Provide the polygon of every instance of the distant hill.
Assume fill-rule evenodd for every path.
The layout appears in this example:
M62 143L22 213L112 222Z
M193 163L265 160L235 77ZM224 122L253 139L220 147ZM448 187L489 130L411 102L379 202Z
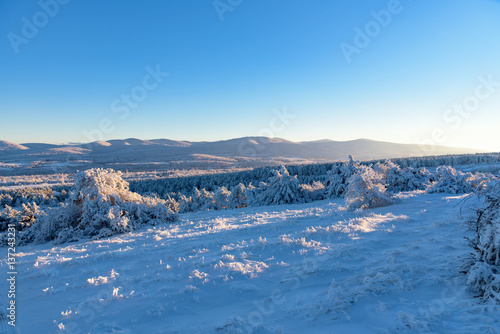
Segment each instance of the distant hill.
M0 151L8 151L12 152L13 151L28 150L29 148L25 146L5 141L0 140Z
M431 150L423 150L418 145L393 143L362 139L346 141L321 140L317 141L295 142L279 138L255 137L244 137L234 139L210 142L194 142L163 139L144 140L133 138L118 140L99 141L86 144L58 145L38 143L16 144L0 140L0 162L9 163L19 163L27 168L37 168L54 169L64 172L96 166L131 170L167 168L185 169L196 168L215 168L252 167L282 164L324 162L344 160L351 154L358 160L367 160L416 156L477 153L481 150L436 146Z

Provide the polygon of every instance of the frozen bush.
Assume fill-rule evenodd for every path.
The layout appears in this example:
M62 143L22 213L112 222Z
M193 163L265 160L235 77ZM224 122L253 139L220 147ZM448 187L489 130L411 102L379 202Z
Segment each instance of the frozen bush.
M259 205L259 199L258 192L258 188L257 188L250 183L245 189L244 191L244 195L246 199L247 206L255 206Z
M194 192L194 193L192 197L192 207L193 211L204 211L215 210L216 208L214 193L207 190L203 188L204 189L199 190L195 187Z
M496 303L500 302L500 198L500 182L494 181L477 195L484 200L482 207L477 210L477 219L471 222L471 226L475 233L474 239L470 240L471 244L475 252L472 266L467 272L468 283L471 289L486 301L490 301Z
M346 197L346 203L349 210L362 209L360 210L371 208L385 206L393 204L393 201L389 193L387 193L383 175L377 172L370 167L366 166L359 166L358 170L351 178L348 183Z
M469 172L465 173L457 170L450 166L439 166L436 170L436 175L437 181L432 184L429 192L434 193L440 193L442 192L454 194L470 193L483 189L485 185L493 179L492 175L488 176L487 174L479 173L473 174Z
M174 220L175 214L168 206L168 201L157 198L142 196L129 190L127 182L122 179L121 172L116 172L110 169L101 169L97 168L77 173L73 190L71 195L65 203L59 207L48 211L46 215L20 235L20 243L35 242L44 242L52 240L58 243L75 240L85 237L99 238L118 233L129 232L145 224L152 224Z
M273 170L273 176L269 178L268 184L262 182L259 188L259 199L260 205L277 205L299 203L304 203L305 199L302 194L297 176L291 176L285 166L281 165L280 170Z
M240 183L239 184L233 187L228 198L228 207L230 208L234 208L234 209L246 207L248 205L247 201L246 190L245 184Z
M216 190L214 195L215 205L216 210L223 210L228 208L229 204L228 199L231 193L226 187L222 186L223 187L220 187Z
M44 211L40 210L39 206L34 202L26 204L22 204L21 210L16 210L6 205L4 210L0 211L0 231L5 231L8 227L9 224L14 224L17 231L21 231L29 227L35 223L39 218L45 215Z
M343 163L339 165L334 165L332 169L327 172L327 176L325 184L325 194L327 198L343 197L345 196L349 180L360 168L359 162L355 161L351 155L349 155L347 163Z
M305 184L301 184L300 187L301 191L303 194L306 201L306 202L310 202L319 200L323 200L325 197L325 187L323 183L319 181L315 181L312 185Z
M425 190L429 188L432 175L426 168L417 168L407 167L402 169L397 165L389 161L384 164L379 163L374 166L374 170L383 173L388 191L395 193L398 192L421 190Z
M8 229L8 225L11 224L17 224L19 220L20 212L5 204L5 208L1 211L0 212L0 232L2 232Z
M192 199L190 196L188 197L183 194L179 194L178 201L178 212L181 213L191 212L194 211L192 203Z
M386 160L383 162L378 162L372 167L374 171L384 175L388 174L389 171L397 171L401 170L401 168L390 160Z

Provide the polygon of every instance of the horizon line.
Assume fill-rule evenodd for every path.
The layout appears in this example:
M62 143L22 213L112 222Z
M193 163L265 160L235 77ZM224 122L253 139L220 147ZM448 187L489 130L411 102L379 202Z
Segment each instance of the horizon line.
M372 139L366 138L360 138L345 140L336 140L327 138L311 140L294 141L281 137L251 136L245 136L241 137L237 137L225 139L193 141L189 140L183 140L164 138L143 139L135 137L121 138L117 138L105 140L99 140L88 142L13 142L0 139L1 141L18 145L39 144L62 146L78 146L87 145L100 142L121 141L133 140L146 141L144 142L159 140L168 140L177 142L192 143L214 143L242 139L268 139L281 140L298 144L304 143L325 142L335 142L340 143L344 142L365 141L403 145L407 145L424 146L424 145L416 143L406 143ZM450 148L475 150L479 153L495 153L498 151L493 151L471 147L464 147L430 144L426 144L425 146Z

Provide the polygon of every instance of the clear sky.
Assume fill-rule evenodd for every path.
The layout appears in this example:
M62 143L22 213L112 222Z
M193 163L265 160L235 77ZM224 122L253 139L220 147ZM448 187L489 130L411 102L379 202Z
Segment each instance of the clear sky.
M500 151L500 1L494 0L359 0L355 1L241 0L96 1L66 0L16 1L0 1L0 139L20 143L37 142L62 143L135 137L145 139L164 138L197 141L260 135L279 137L297 141L325 139L346 140L361 138L407 143L429 143Z

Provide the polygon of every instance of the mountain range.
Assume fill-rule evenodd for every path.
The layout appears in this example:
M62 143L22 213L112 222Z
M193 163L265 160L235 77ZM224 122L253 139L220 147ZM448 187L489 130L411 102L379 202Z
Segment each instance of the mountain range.
M180 141L165 139L144 140L133 138L118 140L98 141L85 144L55 145L57 144L31 143L16 144L6 141L0 141L0 175L18 174L21 169L42 169L45 173L55 169L62 172L68 172L93 166L133 170L148 169L168 169L251 167L281 164L323 162L345 160L350 154L359 160L368 160L388 158L433 155L478 153L482 151L472 149L437 146L424 148L415 144L402 144L362 139L343 141L326 140L295 142L279 138L255 137L245 137L211 142L206 141L200 142Z

